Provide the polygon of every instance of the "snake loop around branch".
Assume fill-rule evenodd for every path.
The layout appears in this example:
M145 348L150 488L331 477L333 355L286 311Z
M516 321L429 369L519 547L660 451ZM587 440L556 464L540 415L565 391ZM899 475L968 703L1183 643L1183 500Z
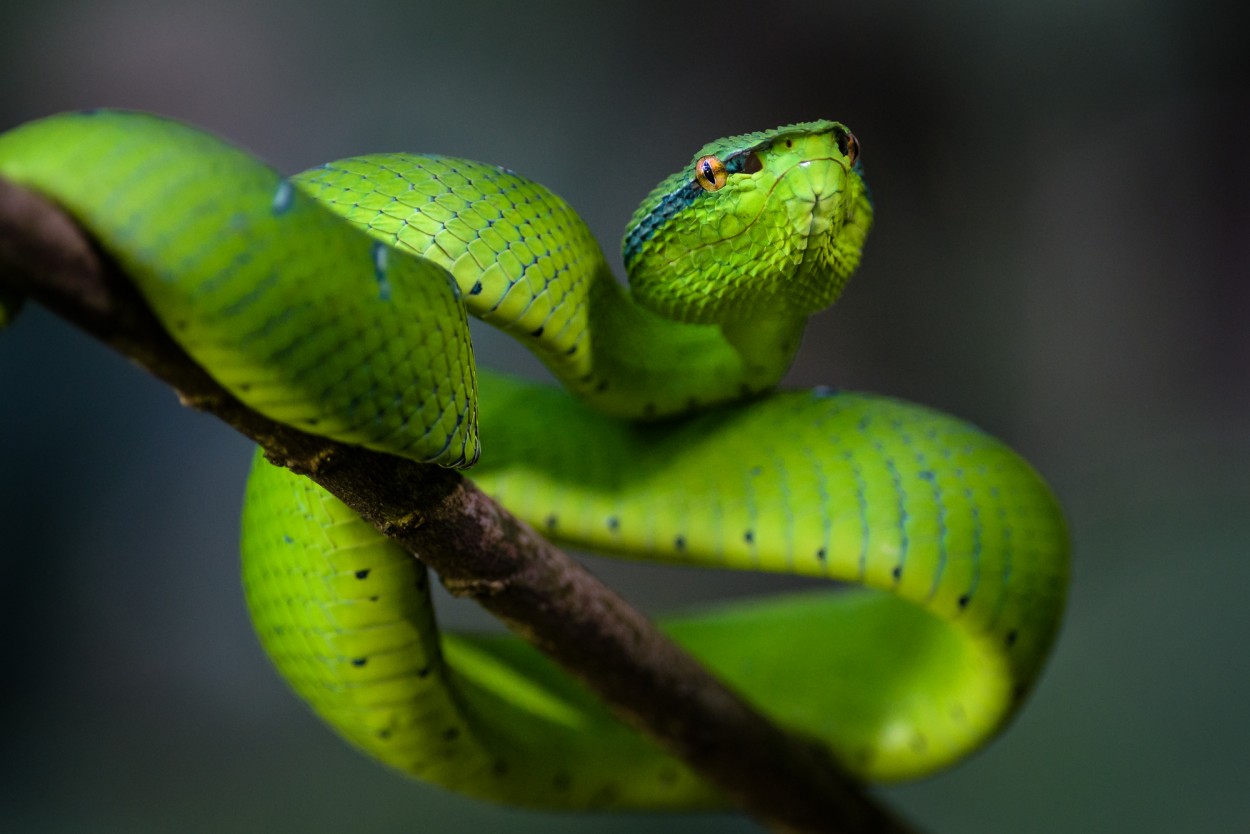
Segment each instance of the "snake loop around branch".
M913 778L956 761L1001 730L1037 678L1058 626L1066 590L1068 546L1062 514L1040 477L1004 445L962 421L887 397L827 390L773 392L795 352L807 316L835 301L858 262L872 216L853 135L836 122L810 122L712 142L652 191L632 218L622 244L631 290L619 286L585 225L561 198L505 168L448 157L389 154L343 159L289 179L210 134L143 114L97 111L53 117L0 135L0 175L48 195L75 216L121 264L170 333L217 381L261 414L311 433L439 465L467 467L477 484L551 539L619 555L711 567L784 572L861 584L864 590L760 600L672 618L664 627L775 720L822 741L855 773L871 779ZM499 801L560 808L709 807L722 801L698 776L621 722L533 649L503 637L442 633L435 622L425 569L317 485L258 460L249 481L244 516L244 584L260 641L294 689L345 738L391 766L458 791ZM487 373L473 364L467 314L502 328L539 356L566 388L562 390Z

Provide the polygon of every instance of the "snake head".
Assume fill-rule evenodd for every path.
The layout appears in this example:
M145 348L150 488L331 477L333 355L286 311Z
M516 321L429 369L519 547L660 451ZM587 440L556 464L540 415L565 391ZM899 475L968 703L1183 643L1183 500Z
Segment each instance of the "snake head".
M623 241L624 260L634 298L663 317L691 323L722 324L768 315L807 316L833 304L858 264L863 243L871 223L872 208L858 162L858 141L841 123L818 120L718 140L701 149L686 168L661 182L634 213Z

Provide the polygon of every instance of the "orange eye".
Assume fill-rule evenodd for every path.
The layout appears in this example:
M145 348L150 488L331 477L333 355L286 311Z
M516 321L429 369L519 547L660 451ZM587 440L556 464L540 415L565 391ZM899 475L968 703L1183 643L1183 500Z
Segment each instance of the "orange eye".
M695 177L700 186L706 191L712 192L720 189L725 185L727 178L725 166L717 157L709 155L700 158L695 164Z

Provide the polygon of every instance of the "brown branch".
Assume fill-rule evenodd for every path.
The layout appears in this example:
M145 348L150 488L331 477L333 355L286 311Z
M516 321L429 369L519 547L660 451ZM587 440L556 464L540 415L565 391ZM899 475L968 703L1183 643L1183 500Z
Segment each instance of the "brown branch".
M492 501L459 474L311 436L272 421L247 408L218 385L171 340L127 280L70 218L44 199L0 180L0 294L15 292L38 301L173 386L187 406L213 414L262 446L271 460L312 478L433 568L451 591L476 600L603 698L623 718L655 738L765 825L778 832L903 833L915 831L872 800L818 745L772 725L583 568Z

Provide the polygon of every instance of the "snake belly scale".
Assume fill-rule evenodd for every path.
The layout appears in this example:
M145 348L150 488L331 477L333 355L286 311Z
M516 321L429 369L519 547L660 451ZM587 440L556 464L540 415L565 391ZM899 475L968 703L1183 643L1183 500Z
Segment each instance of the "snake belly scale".
M619 285L585 225L561 198L505 168L448 157L386 154L345 159L288 179L226 142L186 125L146 114L93 111L52 117L0 134L0 175L58 201L118 261L174 338L229 391L266 416L326 437L437 464L460 467L509 510L555 540L629 558L820 577L858 584L862 589L786 595L672 617L664 628L775 720L824 742L847 767L864 778L888 780L921 776L963 758L1001 730L1036 680L1059 626L1067 586L1068 544L1062 513L1042 479L1002 443L958 419L883 396L828 390L772 392L795 352L807 316L833 303L856 266L872 216L854 137L838 122L812 122L718 140L655 188L636 211L623 240L630 290ZM243 513L243 582L259 640L295 691L345 738L390 766L450 789L495 801L550 808L707 808L724 800L687 767L626 726L534 649L508 637L443 633L437 627L425 568L314 484L256 457ZM565 388L525 382L474 368L467 314L502 328L539 356ZM19 300L5 297L0 323L15 314Z

